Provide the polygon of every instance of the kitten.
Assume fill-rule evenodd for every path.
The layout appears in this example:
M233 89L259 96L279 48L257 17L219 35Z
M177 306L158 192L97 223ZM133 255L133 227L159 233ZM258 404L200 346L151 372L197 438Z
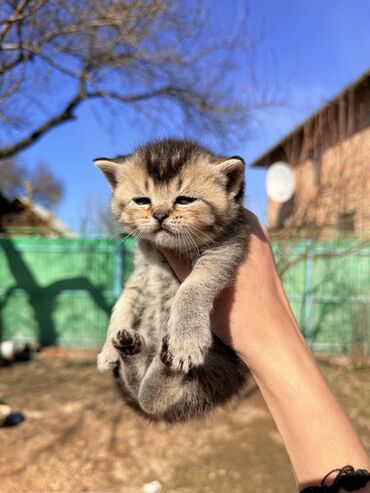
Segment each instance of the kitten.
M137 149L133 154L110 159L101 158L94 161L107 178L112 189L112 211L125 231L137 238L135 269L113 310L106 341L98 358L98 367L101 371L116 368L126 397L134 403L147 415L155 419L180 420L204 413L228 399L240 390L247 376L247 369L234 353L210 332L210 314L215 299L222 289L231 284L236 269L247 253L248 237L248 225L242 208L244 175L244 161L238 157L225 158L214 154L204 147L191 141L170 139L150 143ZM160 252L161 248L171 249L192 261L193 268L191 273L181 285Z

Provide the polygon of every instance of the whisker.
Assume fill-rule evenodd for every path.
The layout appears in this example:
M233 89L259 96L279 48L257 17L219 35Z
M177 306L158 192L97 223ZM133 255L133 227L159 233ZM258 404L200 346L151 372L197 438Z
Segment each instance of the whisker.
M204 242L206 240L211 241L209 242L213 241L213 238L197 228L191 225L188 225L189 229L190 231L191 229L192 234L197 237L200 241ZM204 236L203 240L202 238L198 236L198 234L202 234Z
M195 249L198 253L199 255L199 250L196 243L190 234L186 229L184 229L184 233L189 242L190 246L194 248L191 249Z
M212 238L203 231L191 224L188 224L187 227L196 231L209 239L210 239Z
M203 242L204 240L200 237L198 236L197 232L193 230L190 227L191 233L192 235L196 237L199 241Z

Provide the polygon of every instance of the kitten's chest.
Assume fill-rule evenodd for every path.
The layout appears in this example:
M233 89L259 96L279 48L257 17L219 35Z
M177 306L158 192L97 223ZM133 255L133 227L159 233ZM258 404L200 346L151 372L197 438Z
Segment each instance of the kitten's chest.
M159 309L164 304L171 304L179 287L179 282L173 273L167 268L161 265L153 265L149 267L146 278L147 281L145 289L148 303L157 304Z
M143 290L144 295L141 301L140 313L136 323L136 328L145 334L148 343L152 345L155 350L161 343L162 339L167 332L168 328L168 323L177 290L179 286L179 282L171 272L157 265L147 266L145 275Z
M141 245L137 252L137 266L143 274L143 289L144 299L142 300L141 313L139 324L142 330L148 335L153 342L157 341L159 343L167 332L168 322L174 302L176 294L180 284L178 280L162 255L157 250L146 244Z
M168 300L173 299L180 284L178 280L162 255L154 248L146 243L140 243L136 252L136 260L137 266L142 273L144 278L143 280L145 295L147 299L147 304L151 304L160 303L164 300Z

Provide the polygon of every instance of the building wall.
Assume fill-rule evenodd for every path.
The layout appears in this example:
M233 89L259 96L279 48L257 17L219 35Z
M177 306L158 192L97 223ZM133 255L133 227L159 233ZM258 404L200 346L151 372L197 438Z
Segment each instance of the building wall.
M334 145L322 145L323 135L321 135L321 145L316 145L316 152L310 152L308 156L304 156L302 152L296 163L292 163L296 181L296 189L295 196L289 204L279 204L270 200L268 204L268 222L271 227L284 227L293 228L311 225L315 228L324 231L346 229L350 230L353 220L353 230L359 235L370 234L370 127L363 128L357 132L342 139L338 130L341 125L336 121L335 129L339 138ZM291 154L288 150L287 158L289 161ZM334 132L333 127L327 131Z

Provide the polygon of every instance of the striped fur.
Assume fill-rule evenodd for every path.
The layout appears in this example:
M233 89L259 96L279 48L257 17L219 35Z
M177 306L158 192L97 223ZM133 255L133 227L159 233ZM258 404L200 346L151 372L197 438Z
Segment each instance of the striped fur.
M210 315L216 295L231 283L236 269L247 253L248 245L248 225L242 208L244 163L240 157L226 158L215 154L197 143L182 140L171 139L149 143L130 155L112 159L100 159L95 162L106 176L112 188L112 211L125 231L134 235L138 240L134 272L114 307L106 341L98 359L98 368L103 371L115 367L125 397L147 415L154 419L181 420L205 413L237 393L245 382L247 370L235 354L212 335L210 328ZM173 250L192 261L193 271L181 285L160 252L164 248Z

